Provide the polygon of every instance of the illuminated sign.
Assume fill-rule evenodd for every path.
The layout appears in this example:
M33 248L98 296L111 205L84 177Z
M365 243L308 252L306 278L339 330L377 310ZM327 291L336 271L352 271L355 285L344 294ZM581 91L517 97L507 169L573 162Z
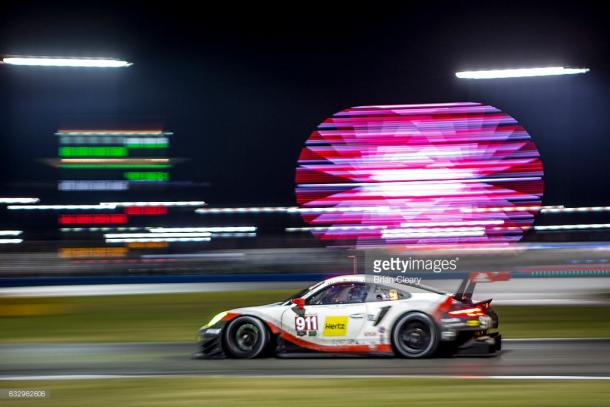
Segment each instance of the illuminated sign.
M59 148L58 155L62 157L118 157L127 156L128 154L127 148L114 146L93 147L89 146L61 146Z
M158 172L152 171L150 172L124 172L124 176L127 180L134 181L169 181L169 172Z
M166 215L168 211L166 206L134 206L132 207L126 207L124 212L128 215Z
M58 190L63 191L108 191L129 190L129 182L125 181L103 180L63 180L58 182Z
M159 249L166 248L170 245L168 244L170 243L162 241L146 242L139 242L135 241L137 242L131 242L127 243L127 247L131 249Z
M79 214L75 215L69 214L61 214L58 219L59 224L63 225L74 224L122 224L127 223L127 214Z
M60 248L58 254L59 258L82 258L105 257L124 257L128 254L128 249L124 247L80 247L76 248Z

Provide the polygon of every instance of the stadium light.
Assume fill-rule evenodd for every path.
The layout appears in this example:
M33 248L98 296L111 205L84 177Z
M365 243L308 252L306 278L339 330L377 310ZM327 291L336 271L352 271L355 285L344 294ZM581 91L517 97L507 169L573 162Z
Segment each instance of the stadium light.
M107 58L81 58L59 57L47 57L25 56L8 56L2 58L2 62L9 65L32 66L61 67L103 68L117 68L128 67L132 65L132 63L122 60Z
M455 73L456 77L462 79L485 79L508 78L544 76L583 74L589 71L589 68L578 68L556 67L540 67L538 68L526 68L504 69L490 70L468 71L464 71Z
M19 244L23 242L23 239L0 239L0 244Z
M36 203L40 201L40 199L38 198L22 197L0 197L0 204L24 203Z

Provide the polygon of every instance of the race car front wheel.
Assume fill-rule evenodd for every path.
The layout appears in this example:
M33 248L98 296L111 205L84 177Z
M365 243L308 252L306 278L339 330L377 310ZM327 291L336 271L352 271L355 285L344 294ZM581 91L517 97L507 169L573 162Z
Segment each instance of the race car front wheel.
M259 356L268 345L270 337L269 333L262 321L256 318L247 316L244 316L233 319L229 324L225 332L224 342L226 347L226 351L230 356L238 358L253 358Z
M406 358L421 358L431 356L435 351L439 342L439 334L437 326L433 320L427 315L423 313L416 312L407 314L401 317L395 324L392 334L392 343L394 348L397 353Z

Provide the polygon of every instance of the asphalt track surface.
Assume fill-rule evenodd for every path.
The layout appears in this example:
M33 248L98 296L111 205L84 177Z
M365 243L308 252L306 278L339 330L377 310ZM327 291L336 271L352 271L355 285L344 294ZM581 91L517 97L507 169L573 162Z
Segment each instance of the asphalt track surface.
M81 375L118 375L122 376L155 375L313 375L367 375L478 376L574 376L610 377L610 339L560 340L541 339L537 340L504 340L502 354L492 357L449 357L419 360L410 360L383 357L355 357L331 358L327 357L267 358L248 360L225 359L221 360L197 360L190 357L195 348L193 343L124 343L102 344L38 344L0 345L0 378Z

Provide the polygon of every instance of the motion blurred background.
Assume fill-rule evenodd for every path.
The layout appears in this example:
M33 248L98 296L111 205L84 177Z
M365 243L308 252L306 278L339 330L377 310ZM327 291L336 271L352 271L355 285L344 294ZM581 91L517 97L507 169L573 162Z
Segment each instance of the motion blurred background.
M544 194L532 228L527 228L520 242L496 245L459 243L447 245L374 246L401 255L460 256L458 271L423 275L423 283L453 291L462 277L472 272L509 271L512 280L478 286L475 296L495 298L505 338L606 338L610 336L610 193L607 176L610 171L608 40L610 34L602 5L591 3L521 2L499 3L479 2L415 3L400 7L383 5L355 6L174 5L133 2L17 2L0 6L0 54L119 58L134 63L125 69L100 69L0 66L0 349L3 361L1 375L136 373L152 368L157 374L198 371L190 362L168 363L189 354L197 328L219 311L235 307L276 301L311 283L336 274L364 271L364 249L347 241L331 245L308 232L295 198L295 173L300 152L317 125L340 110L360 105L478 102L494 106L517 119L535 141L544 167ZM566 66L591 68L585 75L461 81L453 74L466 70L533 66ZM154 360L154 366L131 361L122 365L116 360L134 352L129 343L180 343L177 347L147 348L140 360ZM466 363L447 374L478 374L473 364ZM548 358L529 368L548 374ZM103 343L117 345L112 348L88 348L82 346ZM576 400L595 403L581 395Z

